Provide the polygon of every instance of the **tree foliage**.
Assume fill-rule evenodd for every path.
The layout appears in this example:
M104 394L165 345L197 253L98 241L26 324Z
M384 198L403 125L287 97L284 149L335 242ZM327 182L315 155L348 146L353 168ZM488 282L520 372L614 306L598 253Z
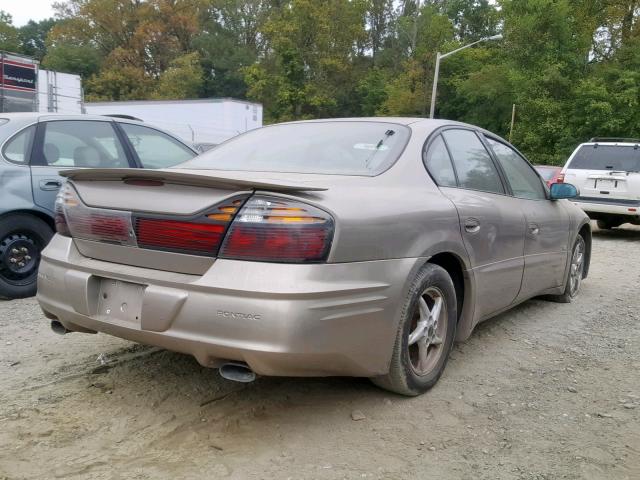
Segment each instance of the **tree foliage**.
M512 141L535 162L561 163L576 144L592 136L640 136L640 37L638 0L163 0L67 0L58 2L56 19L14 27L9 16L0 13L0 48L34 55L49 69L80 73L85 79L86 98L105 100L230 96L262 102L267 122L334 116L392 115L426 116L430 102L436 52L447 52L474 41L501 33L504 40L484 42L442 60L436 116L470 122L505 135L509 134L512 106L517 106Z

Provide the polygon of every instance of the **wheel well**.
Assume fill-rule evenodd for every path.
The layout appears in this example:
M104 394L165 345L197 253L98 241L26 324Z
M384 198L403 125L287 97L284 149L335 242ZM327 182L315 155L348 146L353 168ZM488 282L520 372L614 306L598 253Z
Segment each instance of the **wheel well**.
M428 262L439 266L445 269L452 279L456 293L457 305L458 321L461 319L464 302L465 289L464 282L463 265L458 257L451 253L446 252L433 255Z
M590 225L589 223L585 223L580 229L578 233L581 237L582 236L585 242L585 263L583 273L583 278L587 277L589 269L592 246L592 235Z
M49 215L45 213L39 211L33 210L13 210L15 211L6 212L0 216L2 218L9 217L15 215L30 215L34 217L38 218L43 221L55 232L55 223L53 218Z

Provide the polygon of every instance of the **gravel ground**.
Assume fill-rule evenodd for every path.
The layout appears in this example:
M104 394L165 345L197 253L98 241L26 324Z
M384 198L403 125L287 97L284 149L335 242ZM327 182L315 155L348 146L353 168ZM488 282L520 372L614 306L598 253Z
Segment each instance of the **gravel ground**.
M595 233L591 273L577 301L566 306L534 299L479 326L470 340L455 347L447 370L437 386L423 397L406 399L378 390L363 379L312 379L262 378L248 386L223 381L215 371L202 368L190 357L138 345L104 335L54 335L33 299L0 303L0 479L47 478L84 479L269 478L286 479L394 479L439 477L449 479L640 479L640 268L640 229L627 228Z

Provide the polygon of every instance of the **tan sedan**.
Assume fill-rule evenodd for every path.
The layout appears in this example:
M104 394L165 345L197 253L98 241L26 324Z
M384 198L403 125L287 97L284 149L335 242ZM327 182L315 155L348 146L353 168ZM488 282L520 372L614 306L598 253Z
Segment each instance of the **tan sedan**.
M375 118L300 122L270 126L243 134L178 167L157 171L123 169L70 171L56 206L57 234L43 253L38 282L38 301L57 332L100 332L193 355L204 366L218 368L224 377L246 382L259 375L316 376L345 375L370 377L377 385L402 394L417 395L434 385L444 370L453 341L467 339L476 324L534 296L547 295L564 302L573 300L588 272L591 242L588 217L565 199L578 194L571 184L553 184L550 189L521 154L501 138L473 126L449 121L402 118Z

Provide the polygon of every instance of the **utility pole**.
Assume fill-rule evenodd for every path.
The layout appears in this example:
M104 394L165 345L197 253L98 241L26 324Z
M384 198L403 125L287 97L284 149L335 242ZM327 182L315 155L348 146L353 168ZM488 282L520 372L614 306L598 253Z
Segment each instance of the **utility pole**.
M509 135L509 142L511 142L513 130L514 128L515 118L516 108L516 104L513 104L512 107L512 111L510 128Z

